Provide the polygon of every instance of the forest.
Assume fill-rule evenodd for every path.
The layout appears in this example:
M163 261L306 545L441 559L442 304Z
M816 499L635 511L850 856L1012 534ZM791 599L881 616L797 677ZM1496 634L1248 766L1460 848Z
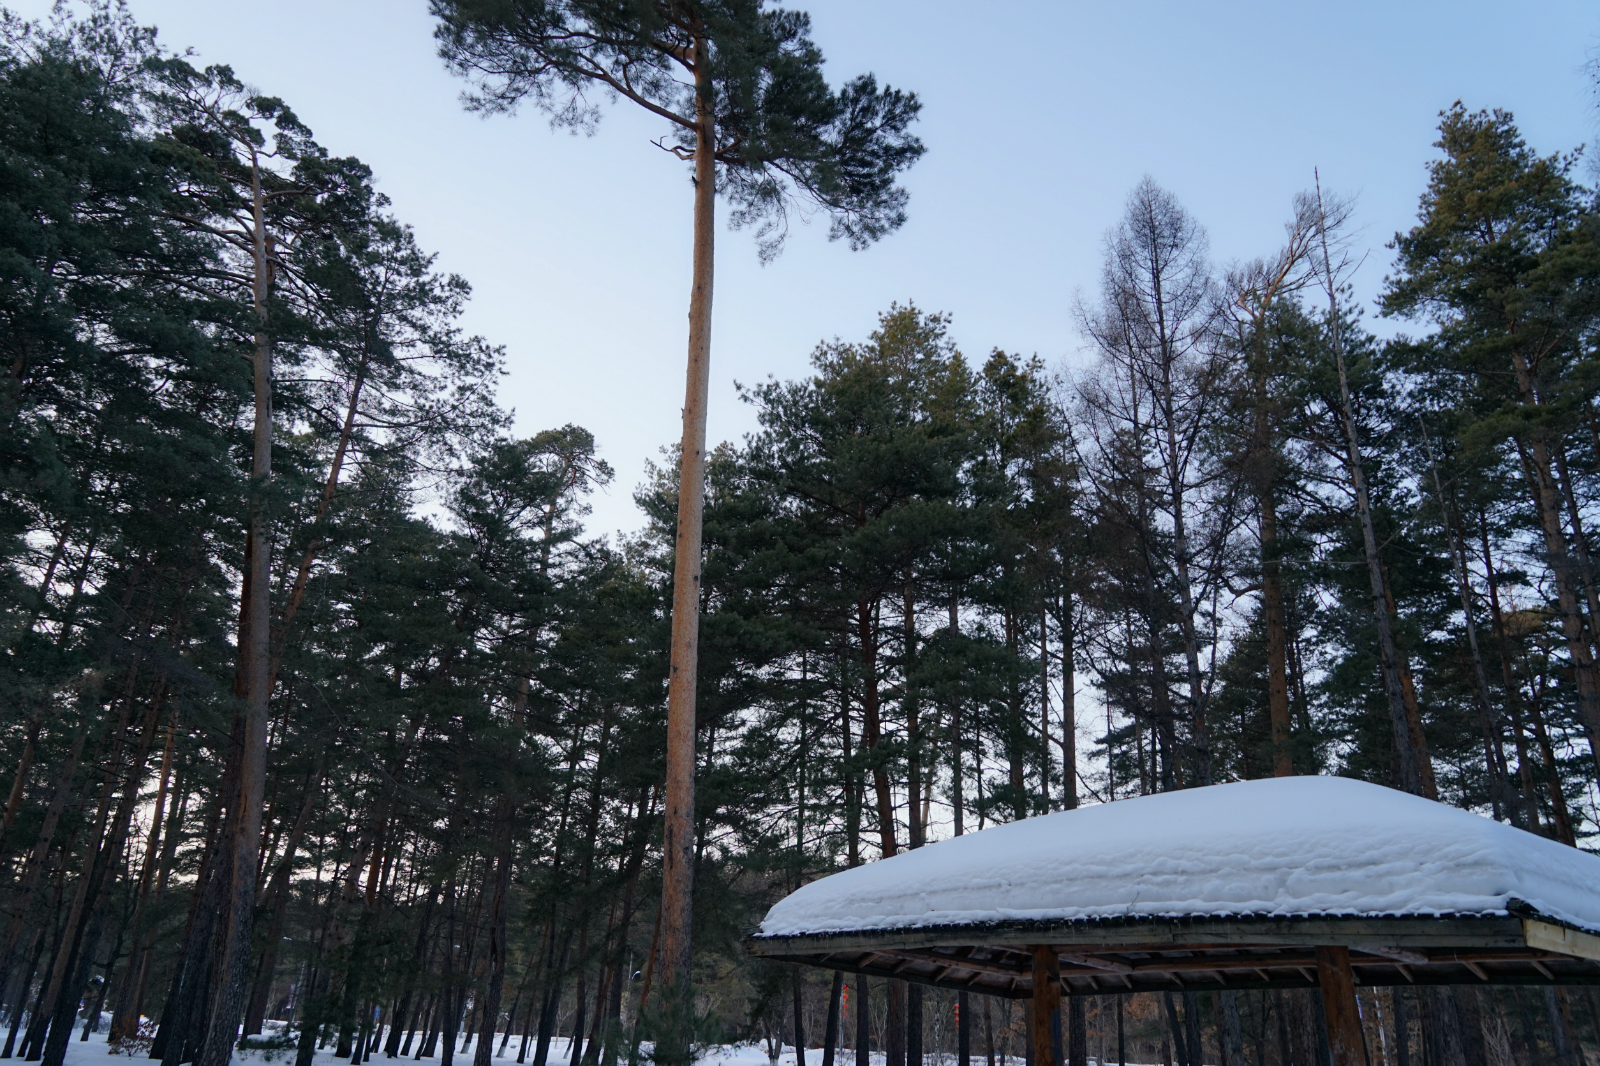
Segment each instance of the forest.
M571 423L520 436L497 394L507 353L463 328L469 281L441 270L359 161L320 143L287 103L164 47L117 4L42 23L0 20L0 848L0 1056L57 1065L106 1018L113 1053L222 1066L239 1046L310 1066L316 1055L637 1066L671 1020L663 1011L668 734L682 447L630 489L644 519L635 535L607 535L586 526L590 497L614 480L591 431ZM1074 312L1081 363L957 347L949 314L906 299L864 336L818 342L808 376L744 387L759 429L704 454L703 570L685 602L698 614L689 827L691 1050L752 1042L775 1063L797 1045L830 1066L871 1050L892 1066L954 1061L957 998L750 959L740 945L771 903L814 878L991 825L1093 803L1276 774L1343 774L1437 799L1582 849L1600 832L1600 433L1600 172L1573 146L1531 146L1510 113L1453 106L1413 153L1427 184L1411 227L1375 251L1387 273L1375 307L1356 301L1350 278L1365 254L1357 203L1316 181L1283 192L1283 241L1250 262L1214 263L1203 223L1151 178L1131 190ZM1586 989L1465 991L1450 999L1363 988L1364 1023L1385 1066L1579 1065L1600 1046L1600 994ZM1074 999L1072 1061L1291 1066L1324 1062L1308 995L1278 993ZM904 134L869 178L790 166L853 246L884 237L906 217L892 178L923 150ZM987 1066L1024 1057L1023 1018L1011 1002L974 997L963 1029ZM753 148L711 183L771 240L773 189ZM917 104L862 80L838 98L904 133ZM492 62L460 29L460 5L438 2L443 52L469 77Z

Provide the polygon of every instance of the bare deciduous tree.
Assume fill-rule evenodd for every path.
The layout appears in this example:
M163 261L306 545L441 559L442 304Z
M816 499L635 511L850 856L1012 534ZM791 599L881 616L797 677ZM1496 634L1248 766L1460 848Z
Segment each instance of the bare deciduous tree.
M1213 671L1217 620L1214 602L1234 528L1236 481L1206 445L1226 365L1217 355L1222 309L1203 230L1172 196L1147 177L1130 195L1124 220L1108 235L1100 305L1079 311L1081 327L1099 352L1100 368L1080 385L1079 399L1099 457L1089 463L1109 472L1114 448L1143 467L1133 474L1132 494L1121 497L1122 519L1138 544L1145 571L1155 708L1159 722L1169 701L1160 628L1169 620L1179 630L1185 664L1189 734L1196 784L1211 784L1211 760L1206 724L1206 703ZM1164 594L1174 601L1170 608L1160 602ZM1201 666L1208 651L1213 663Z

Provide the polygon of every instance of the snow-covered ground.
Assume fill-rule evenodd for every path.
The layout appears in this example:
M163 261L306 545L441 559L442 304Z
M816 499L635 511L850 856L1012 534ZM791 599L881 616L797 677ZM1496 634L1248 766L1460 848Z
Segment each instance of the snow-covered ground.
M104 1030L80 1042L82 1024L80 1020L67 1052L64 1066L131 1066L150 1062L142 1056L128 1057L109 1054ZM769 1066L769 1060L763 1046L749 1044L719 1046L709 1049L701 1061L708 1066ZM252 1066L292 1066L295 1054L291 1050L273 1052L253 1051L235 1052L235 1062ZM785 1047L778 1061L780 1066L820 1066L823 1057L821 1049L808 1049L803 1064L798 1063L792 1047ZM568 1066L566 1040L556 1040L551 1047L549 1066ZM335 1056L330 1048L317 1053L313 1066L337 1066L348 1063L348 1059ZM475 1042L453 1056L452 1066L469 1066L475 1050ZM514 1066L519 1037L513 1037L501 1062ZM410 1056L388 1061L380 1050L369 1061L374 1064L392 1061L398 1065L415 1060ZM845 1050L836 1057L836 1066L854 1066L854 1054ZM884 1054L872 1054L872 1066L885 1066ZM946 1057L940 1066L954 1066L954 1059ZM971 1066L984 1066L983 1058L974 1058ZM424 1062L439 1062L441 1057L435 1057ZM1012 1060L1012 1066L1021 1066L1020 1060ZM1090 1059L1090 1066L1101 1066Z

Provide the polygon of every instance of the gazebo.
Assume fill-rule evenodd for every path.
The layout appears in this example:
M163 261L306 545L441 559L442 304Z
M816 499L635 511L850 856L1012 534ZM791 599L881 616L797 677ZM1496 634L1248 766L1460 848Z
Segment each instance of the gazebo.
M1293 777L1241 782L1142 797L1003 824L819 879L775 904L746 945L757 956L963 991L1029 1000L1034 1066L1053 1063L1052 1018L1062 996L1131 992L1320 988L1334 1066L1362 1066L1363 1056L1355 985L1600 985L1600 857L1433 801L1343 777Z

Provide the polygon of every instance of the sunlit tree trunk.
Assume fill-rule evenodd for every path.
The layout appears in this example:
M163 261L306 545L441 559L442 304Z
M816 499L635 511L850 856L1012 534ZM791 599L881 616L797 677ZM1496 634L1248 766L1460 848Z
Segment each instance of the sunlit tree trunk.
M694 826L695 720L705 463L714 262L715 138L711 96L712 84L708 40L702 35L695 40L696 130L692 271L687 368L674 565L663 835L663 882L660 961L663 986L675 989L688 983L690 970Z

